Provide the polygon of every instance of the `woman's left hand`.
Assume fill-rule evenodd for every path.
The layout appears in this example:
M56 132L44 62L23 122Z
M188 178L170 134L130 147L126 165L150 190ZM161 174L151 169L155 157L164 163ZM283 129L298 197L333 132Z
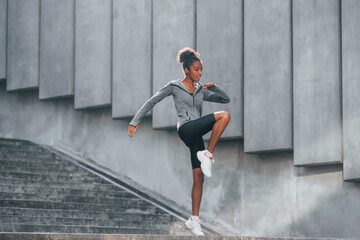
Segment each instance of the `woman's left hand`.
M202 85L203 89L208 90L209 90L208 87L210 87L214 85L213 83L207 83Z

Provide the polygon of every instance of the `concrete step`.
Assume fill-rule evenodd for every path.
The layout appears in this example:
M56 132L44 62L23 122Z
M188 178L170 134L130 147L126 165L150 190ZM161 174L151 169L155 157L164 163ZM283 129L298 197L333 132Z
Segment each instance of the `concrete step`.
M12 157L29 157L45 159L48 158L53 158L55 157L54 153L50 153L52 152L41 150L43 151L29 151L18 149L12 149L2 148L0 151L1 155L4 155Z
M112 190L100 190L94 191L85 189L75 188L77 186L73 186L73 188L53 188L49 187L44 189L43 187L33 187L18 185L6 185L0 184L0 192L18 194L18 193L27 194L34 194L51 195L55 196L60 195L64 196L68 195L75 196L92 197L101 196L106 198L109 197L115 197L122 198L127 197L131 198L135 196L134 195L120 188L116 191Z
M102 211L89 211L69 210L47 209L46 211L43 209L17 208L0 207L0 215L7 216L15 216L13 217L22 216L42 217L47 218L51 217L56 218L79 218L102 219L109 219L127 221L153 221L172 222L177 221L175 217L165 213L161 214L126 213L122 212L110 211L106 212Z
M71 225L67 226L50 225L20 224L13 224L10 223L6 224L0 224L0 232L43 232L50 233L48 232L75 233L108 234L169 234L168 230L151 229L141 228L130 228L110 227L106 226L102 227L96 226L85 226L79 225L75 226Z
M63 218L80 218L103 219L108 219L128 221L165 221L172 222L176 221L176 218L166 213L162 214L152 214L132 213L128 213L112 211L105 212L103 211L89 211L69 210L47 209L46 211L43 209L17 208L0 207L0 215L17 217L18 216L46 217Z
M36 175L43 175L60 176L69 177L67 176L80 177L86 177L103 180L102 178L84 169L80 169L77 171L72 172L64 171L59 171L56 169L38 169L37 173L34 168L34 172L32 172L25 168L23 168L17 171L11 171L11 169L8 169L0 170L0 176L5 176L2 174L8 173L15 174L15 173L19 175L22 174L27 175L25 174Z
M69 182L86 183L90 182L95 183L107 184L109 183L105 180L89 173L85 174L79 173L70 174L72 173L53 173L49 174L43 173L18 172L12 172L6 171L2 170L4 171L0 171L0 175L2 179L30 180L30 181L53 182Z
M16 139L12 139L0 138L0 144L3 145L15 146L22 145L35 145L29 141L25 140Z
M84 204L88 203L95 204L107 204L111 206L114 205L118 206L119 205L125 205L146 206L151 206L151 204L143 200L136 198L125 198L109 197L107 198L98 196L94 197L75 196L67 195L57 195L59 196L40 194L35 194L11 193L0 192L0 200L5 200L36 201L50 201L54 202L73 203L80 203Z
M60 164L68 161L56 157L52 158L46 158L30 156L15 156L4 154L0 152L0 160L6 160L15 162L19 161L20 162L27 162L44 164L45 163L49 163Z
M56 174L66 176L72 176L81 175L86 176L84 175L91 176L97 176L93 174L82 169L78 169L74 167L62 166L58 165L60 166L57 168L44 166L40 166L37 168L32 166L27 168L24 166L19 166L0 165L0 172L16 172L20 173L22 172L27 173L48 174L46 175Z
M164 211L154 206L145 206L133 204L129 206L128 201L122 202L117 203L119 204L99 204L71 202L65 202L43 201L19 200L0 200L0 206L5 207L28 208L45 209L43 210L50 209L56 209L67 210L76 209L82 211L91 211L89 210L98 211L117 211L131 213L148 213L153 214L160 213L164 213Z
M188 236L180 235L151 235L141 234L137 235L123 234L116 234L112 235L104 234L68 234L46 233L0 233L0 240L6 239L19 240L71 240L191 240L195 239L218 240L280 240L358 240L359 238L356 239L352 238L307 238L295 237L291 238L263 237L241 236L206 236L196 237L192 235L186 235Z
M72 189L76 187L76 188L89 190L115 190L120 189L120 188L110 183L106 183L86 182L83 181L80 183L75 184L70 182L40 182L35 180L17 179L11 179L1 178L0 176L0 182L1 184L10 185L19 185L31 187L35 187L54 188L52 187L67 188Z
M9 151L18 151L35 152L44 153L48 153L48 151L47 150L43 148L38 145L32 144L21 144L15 145L9 144L11 145L5 144L0 143L0 152L2 152L4 151L5 153Z
M64 161L60 163L50 163L46 162L39 164L38 162L20 161L4 160L0 160L0 171L2 170L15 171L20 171L25 169L29 172L34 172L37 170L41 171L45 170L52 171L70 172L85 171L85 170L67 161Z
M169 230L169 226L168 222L164 221L128 221L109 219L104 219L82 218L67 218L45 217L23 216L19 216L14 219L14 216L0 215L0 223L1 225L10 223L20 225L28 225L32 224L39 225L46 225L69 226L80 226L78 225L87 226L112 227L131 228L143 228L165 230Z

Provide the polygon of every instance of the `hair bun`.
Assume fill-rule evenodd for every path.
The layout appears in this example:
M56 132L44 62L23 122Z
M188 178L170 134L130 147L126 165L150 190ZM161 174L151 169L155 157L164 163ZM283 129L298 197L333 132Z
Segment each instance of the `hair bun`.
M178 52L177 59L178 62L181 63L188 61L191 59L198 59L200 55L200 54L196 52L192 49L188 47L185 47Z

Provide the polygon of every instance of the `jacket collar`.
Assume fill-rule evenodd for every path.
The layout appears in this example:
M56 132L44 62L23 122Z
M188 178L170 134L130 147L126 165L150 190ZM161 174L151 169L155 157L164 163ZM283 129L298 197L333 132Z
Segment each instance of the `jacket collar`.
M184 90L190 94L191 94L185 86L181 81L180 79L176 80L170 82L172 83L170 84L175 85L179 87ZM193 95L194 95L202 88L202 84L200 82L196 84L196 88Z

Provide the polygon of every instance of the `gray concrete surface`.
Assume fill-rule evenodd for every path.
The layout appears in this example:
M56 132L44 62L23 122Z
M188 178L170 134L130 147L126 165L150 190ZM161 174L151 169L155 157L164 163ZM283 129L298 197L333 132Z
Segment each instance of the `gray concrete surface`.
M229 140L218 143L216 151L217 160L213 168L213 177L205 180L200 216L218 226L227 227L241 236L294 237L356 237L360 235L359 222L359 212L360 184L344 182L342 178L342 166L294 167L292 152L245 154L242 140ZM174 129L158 131L153 130L150 119L145 119L135 136L131 139L127 135L128 120L112 120L110 108L78 111L73 111L73 101L69 99L53 102L38 100L37 91L14 93L6 92L5 83L0 83L0 137L26 139L53 146L78 154L122 179L129 179L149 190L177 203L188 210L191 210L191 198L192 174L188 151Z
M360 68L358 67L360 64L360 44L359 40L360 36L360 28L359 24L360 20L360 2L355 0L342 1L342 81L343 113L343 141L344 175L344 180L360 180L360 167L359 163L360 149L360 124L359 120L360 112L360 94Z
M152 91L152 62L152 49L151 30L152 24L151 7L151 1L145 0L134 1L130 0L115 0L113 3L113 76L112 99L112 114L113 118L130 117L134 115L147 99L151 97Z
M231 100L229 104L208 103L204 101L203 114L219 111L228 111L231 115L231 121L221 137L226 138L238 138L243 137L243 117L242 64L242 1L234 0L219 1L217 0L197 0L197 48L204 65L204 69L201 81L203 83L212 82L217 84L223 88L228 94ZM205 138L209 138L208 134Z
M180 79L184 78L181 65L176 63L176 59L178 51L185 47L195 48L195 0L185 0L181 1L171 0L167 1L155 0L153 2L153 95L155 93L171 80ZM175 128L177 123L177 118L172 97L168 97L154 107L153 112L153 126L155 129L166 128Z
M245 152L275 151L292 149L292 70L291 66L292 62L291 55L291 0L276 0L272 1L262 0L245 0L244 5L245 18L244 33L244 62L245 66L244 75L244 117L244 140Z
M1 179L0 190L1 194L0 201L0 232L62 233L95 234L141 234L182 235L189 236L192 232L184 224L188 214L182 217L167 206L159 206L159 202L155 202L137 189L130 189L129 185L108 176L100 171L93 168L69 156L55 151L44 145L38 145L32 142L0 138L0 173ZM204 232L209 236L217 233L206 228Z
M6 77L6 41L7 33L6 35L7 29L7 0L0 0L0 81L4 80Z
M74 96L74 68L75 20L75 0L69 0L61 1L53 0L43 0L41 3L41 17L40 50L40 68L39 91L39 98L44 99L58 97Z
M30 240L187 240L198 239L221 240L275 240L274 238L264 237L238 236L205 236L201 237L189 236L177 236L155 235L132 235L104 234L55 234L47 233L43 234L39 233L0 233L0 240L4 239L23 240L23 239ZM324 238L319 239L319 238L282 238L282 240L345 240L345 239L337 238L326 239ZM347 240L356 240L354 239L346 239Z
M37 88L39 84L39 38L40 0L13 0L8 2L8 25L7 46L8 44L7 53L7 90L17 90Z
M341 94L340 71L340 1L336 0L321 0L317 1L307 0L305 1L293 1L293 66L294 72L293 76L294 106L294 159L296 165L304 165L334 163L338 163L342 161L341 116Z
M213 178L205 180L204 193L200 216L217 225L231 229L240 235L278 237L358 237L360 188L359 183L343 182L342 165L326 166L294 167L294 165L309 165L341 162L341 90L343 90L344 130L344 157L354 162L345 161L344 180L356 179L356 160L358 147L351 145L357 143L357 97L352 95L358 88L359 74L356 65L359 61L357 42L352 41L358 34L352 23L357 23L358 19L352 12L358 10L358 2L343 0L343 34L343 86L340 82L340 0L322 0L314 1L293 1L294 125L294 153L289 152L245 153L243 141L238 139L219 142L215 155L217 159L213 169ZM0 137L28 139L76 153L123 178L129 179L153 192L190 210L192 175L188 151L173 128L155 132L154 127L161 128L175 126L177 120L171 98L167 105L160 105L154 114L153 122L145 118L134 138L127 137L128 120L113 121L110 108L75 111L73 99L63 99L59 101L38 101L38 91L18 92L7 92L5 83L0 83ZM153 93L170 80L183 77L181 67L175 60L178 49L186 46L195 47L195 1L168 1L154 0L153 83ZM87 45L85 40L91 41L91 37L83 37L82 47L88 51L83 57L84 62L89 63L95 55L97 61L103 62L96 50ZM9 9L9 18L20 20L22 12ZM14 39L23 32L15 30L16 24L8 22ZM87 14L84 6L82 14L99 19L97 10ZM102 97L103 91L88 80L87 83ZM95 69L91 64L79 70L86 71ZM95 35L96 42L103 37L98 30ZM28 82L26 75L22 75L21 82ZM14 6L21 1L8 1ZM96 84L106 78L102 74ZM89 34L84 22L83 31ZM89 101L95 97L85 95ZM32 79L38 72L33 71ZM25 1L28 5L34 1Z
M75 60L75 109L99 107L106 106L111 104L111 83L112 79L111 68L112 60L111 37L112 1L92 0L76 0L76 13Z

